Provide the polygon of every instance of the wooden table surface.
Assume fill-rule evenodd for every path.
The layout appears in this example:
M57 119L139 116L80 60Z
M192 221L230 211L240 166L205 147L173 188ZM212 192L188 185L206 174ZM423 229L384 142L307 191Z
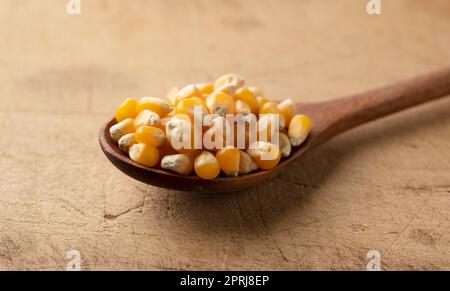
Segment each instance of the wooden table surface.
M376 87L450 64L450 2L446 0L382 0L382 15L367 15L366 1L256 0L197 1L165 0L156 1L82 0L81 15L67 15L65 0L1 0L0 5L0 269L64 270L68 262L67 253L71 250L80 251L83 270L114 269L186 270L198 269L245 270L366 269L368 250L380 251L382 269L450 269L450 97L375 122L342 135L312 152L280 177L244 192L219 195L181 193L147 186L125 176L110 164L99 149L96 131L125 97L162 96L170 86L212 80L224 73L237 72L245 76L249 83L260 87L272 98L292 98L298 101L326 100Z

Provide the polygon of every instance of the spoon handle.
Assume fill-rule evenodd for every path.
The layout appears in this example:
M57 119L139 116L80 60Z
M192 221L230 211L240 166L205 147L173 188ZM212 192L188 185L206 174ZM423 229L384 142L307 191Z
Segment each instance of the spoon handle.
M450 94L450 66L445 68L383 87L366 92L346 97L320 103L314 106L314 124L316 135L313 142L315 144L319 144L347 130L376 119L410 107L445 96ZM300 106L299 111L303 110Z

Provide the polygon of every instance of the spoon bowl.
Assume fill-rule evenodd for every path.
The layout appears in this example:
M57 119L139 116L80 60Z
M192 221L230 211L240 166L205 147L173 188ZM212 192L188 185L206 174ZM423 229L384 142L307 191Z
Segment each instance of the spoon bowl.
M293 162L299 160L306 152L337 135L345 131L357 126L410 107L445 96L450 94L450 67L443 69L367 92L324 102L312 103L300 103L296 105L298 111L309 116L313 123L313 128L307 140L299 147L293 149L290 156L281 160L278 166L270 170L258 170L249 174L235 177L220 176L212 180L206 180L193 176L182 176L162 169L145 167L131 160L125 153L121 151L109 135L109 130L116 122L113 117L100 128L99 135L99 143L104 153L114 166L124 173L133 178L147 184L169 189L202 193L219 193L239 191L267 181L281 173Z
M295 159L304 153L308 147L310 136L301 147L295 148L289 157L281 160L277 167L269 171L259 170L255 171L249 174L235 177L220 176L212 180L205 180L193 175L191 176L184 176L158 168L150 168L139 164L130 159L124 152L120 150L109 134L109 128L117 123L113 117L101 127L99 134L99 139L100 145L104 153L111 163L124 173L131 177L144 183L163 188L202 193L222 193L239 191L266 181L277 175Z

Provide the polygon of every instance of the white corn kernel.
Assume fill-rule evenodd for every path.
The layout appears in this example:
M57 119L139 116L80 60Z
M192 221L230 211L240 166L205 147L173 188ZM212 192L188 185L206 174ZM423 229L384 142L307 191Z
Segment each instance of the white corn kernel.
M235 97L236 91L237 90L235 85L229 84L225 84L215 89L213 93L222 92L232 97Z
M248 154L241 150L240 151L240 156L239 171L239 175L242 175L247 174L258 169L258 167Z
M214 88L215 90L224 85L229 84L233 85L236 89L237 89L243 86L245 82L243 77L237 74L233 73L229 74L227 74L217 79L214 84Z
M292 149L292 147L289 139L287 135L283 133L279 133L279 146L282 158L283 157L289 157L291 153Z
M118 147L123 151L127 153L129 152L130 147L136 143L134 135L135 135L134 133L130 133L121 137L118 142Z
M191 157L185 154L176 154L174 155L168 155L163 158L161 162L161 168L173 171L181 175L189 175L193 170L194 165L193 160Z
M110 133L111 138L117 143L118 142L120 138L129 133L132 133L134 130L133 120L134 119L128 118L112 126L109 131Z

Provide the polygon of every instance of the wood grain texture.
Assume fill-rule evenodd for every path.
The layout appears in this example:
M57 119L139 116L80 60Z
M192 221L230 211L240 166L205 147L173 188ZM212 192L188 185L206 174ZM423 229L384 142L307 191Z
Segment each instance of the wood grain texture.
M381 252L382 269L450 269L450 174L450 101L446 98L373 123L340 136L306 155L303 160L274 180L242 192L222 195L200 195L161 190L132 180L113 168L102 154L97 141L97 130L126 96L162 95L169 86L212 79L230 71L239 72L274 99L289 97L299 102L323 101L368 90L450 64L450 2L443 0L405 0L383 1L382 15L367 16L364 1L273 1L265 0L233 1L156 1L82 0L82 15L67 16L64 1L54 0L30 1L5 0L0 2L0 124L2 131L0 142L0 269L64 269L67 262L66 253L74 248L81 252L83 269L225 269L340 269L365 270L367 251L374 249Z

